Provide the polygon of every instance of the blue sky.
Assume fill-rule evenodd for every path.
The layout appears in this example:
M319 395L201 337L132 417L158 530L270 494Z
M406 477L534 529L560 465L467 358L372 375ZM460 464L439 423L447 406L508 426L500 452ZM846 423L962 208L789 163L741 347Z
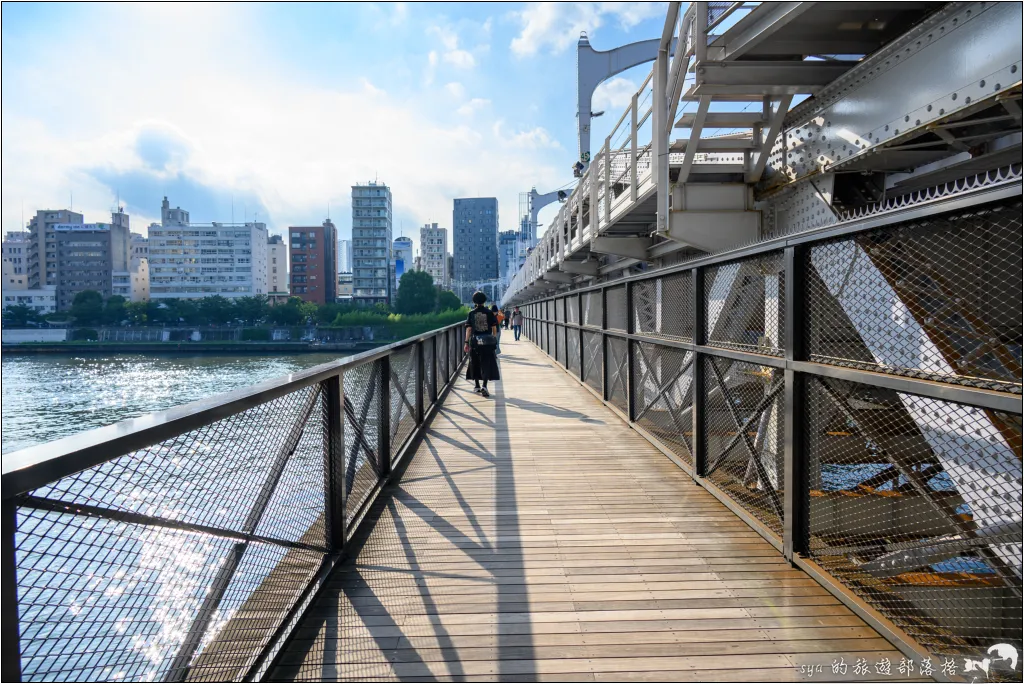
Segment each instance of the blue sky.
M575 47L580 31L587 30L594 48L603 49L660 35L666 3L236 4L4 4L2 20L3 230L14 230L37 209L66 207L70 202L90 220L104 220L118 195L139 232L158 217L162 196L190 211L194 221L261 219L276 233L291 225L321 223L329 208L344 237L350 233L349 186L376 177L393 187L396 231L418 238L417 227L430 220L450 228L453 197L498 196L502 229L515 228L519 193L535 186L542 192L569 184L577 152L575 122ZM594 141L602 140L649 69L644 65L609 82L595 94L594 109L610 112L594 122Z

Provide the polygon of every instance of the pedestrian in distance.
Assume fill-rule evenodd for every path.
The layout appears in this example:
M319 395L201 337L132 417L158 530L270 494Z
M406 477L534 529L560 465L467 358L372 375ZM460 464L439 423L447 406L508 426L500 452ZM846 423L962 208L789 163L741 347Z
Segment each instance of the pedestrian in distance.
M497 318L492 310L486 308L486 294L477 290L471 298L475 306L468 315L465 336L465 350L469 355L466 379L474 381L475 387L474 391L485 397L489 397L488 382L492 380L499 382L500 378L496 355L499 329Z
M511 323L514 334L515 341L519 341L523 322L523 316L518 306L513 309L511 316Z
M501 353L500 346L500 341L502 330L502 324L504 317L502 312L501 312L496 304L492 304L490 311L494 314L497 324L497 343L495 351L496 355Z

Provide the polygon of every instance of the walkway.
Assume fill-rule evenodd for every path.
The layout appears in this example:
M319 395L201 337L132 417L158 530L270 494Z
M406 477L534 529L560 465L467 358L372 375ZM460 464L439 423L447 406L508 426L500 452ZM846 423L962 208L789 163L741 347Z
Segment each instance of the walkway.
M561 370L529 342L513 343L509 334L500 361L503 380L489 400L474 394L464 380L450 395L400 481L375 507L379 518L358 553L341 568L284 653L272 679L579 681L807 680L798 667L820 663L824 667L813 679L832 679L832 660L843 657L851 680L858 657L874 663L888 656L895 669L902 655L811 579L788 565L779 553Z

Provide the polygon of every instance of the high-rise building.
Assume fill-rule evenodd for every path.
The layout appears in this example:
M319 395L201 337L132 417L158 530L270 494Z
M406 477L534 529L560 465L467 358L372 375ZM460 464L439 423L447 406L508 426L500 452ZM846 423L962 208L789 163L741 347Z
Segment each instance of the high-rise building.
M127 226L122 224L91 223L85 224L54 224L54 233L56 253L56 305L58 310L69 309L78 293L88 290L98 291L105 300L113 294L114 273L127 273L129 242Z
M30 233L22 231L9 231L2 243L2 256L3 290L24 290L28 288L27 279L27 269Z
M353 264L352 259L352 240L338 239L338 273L352 273Z
M517 258L518 250L518 246L521 241L520 234L514 230L500 232L498 240L499 260L499 272L498 276L504 285L510 283L512 278L518 268L518 262Z
M267 268L268 296L273 299L287 298L289 294L289 279L288 268L289 262L286 245L281 235L272 235L268 237L267 254Z
M456 292L464 302L468 302L476 287L487 281L495 281L498 276L498 202L496 198L463 198L454 200L453 223L454 272L453 276L457 287Z
M298 297L305 301L319 304L334 303L337 298L338 275L337 256L337 228L330 219L325 219L322 225L309 227L298 226L289 228L290 241L289 245L290 261L290 295Z
M401 236L394 240L392 249L393 259L395 266L395 278L396 288L403 274L413 270L414 252L412 238Z
M390 189L384 184L371 181L364 185L352 185L352 203L353 301L360 305L373 305L377 303L390 303L394 289L394 275L391 260L392 230L392 195Z
M165 196L162 205L162 222L149 226L149 246L150 295L152 299L195 298L218 294L230 298L262 294L267 294L267 229L265 223L253 222L224 224L216 222L207 224L190 223L188 212L179 208L171 209Z
M30 235L27 257L27 284L29 289L55 288L57 279L57 262L55 225L63 225L84 224L84 215L68 210L47 210L38 210L28 224Z
M435 284L447 288L449 280L447 230L443 228L439 228L437 223L424 225L420 230L420 253L422 268L431 275Z

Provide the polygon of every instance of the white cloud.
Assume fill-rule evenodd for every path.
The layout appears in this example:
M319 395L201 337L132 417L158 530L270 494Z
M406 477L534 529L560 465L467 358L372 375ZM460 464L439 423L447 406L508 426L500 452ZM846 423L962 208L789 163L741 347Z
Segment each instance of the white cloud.
M512 13L513 18L519 22L521 27L520 33L513 39L510 48L519 57L534 55L543 50L556 54L562 52L576 44L582 31L587 31L590 36L609 19L616 20L623 29L628 29L649 18L664 16L666 12L665 3L649 2L576 2L572 3L542 2L528 5L523 11Z
M531 129L508 134L504 130L504 121L499 119L492 125L492 133L505 147L523 150L558 149L562 149L561 144L549 134L547 130L539 126Z
M619 114L624 108L631 106L632 95L638 90L637 84L629 79L622 77L615 77L602 83L595 91L592 98L592 107L598 110L609 111Z
M491 104L490 99L480 98L472 98L456 110L459 115L466 116L471 116Z
M453 97L460 100L465 97L465 88L460 82L449 82L444 86L444 90Z
M473 55L468 51L460 49L446 51L443 56L444 61L457 67L467 69L471 69L476 65L476 61Z
M453 29L447 26L433 25L428 28L428 33L436 36L444 48L441 58L444 62L463 69L472 69L476 64L476 59L472 53L459 47L459 36Z

